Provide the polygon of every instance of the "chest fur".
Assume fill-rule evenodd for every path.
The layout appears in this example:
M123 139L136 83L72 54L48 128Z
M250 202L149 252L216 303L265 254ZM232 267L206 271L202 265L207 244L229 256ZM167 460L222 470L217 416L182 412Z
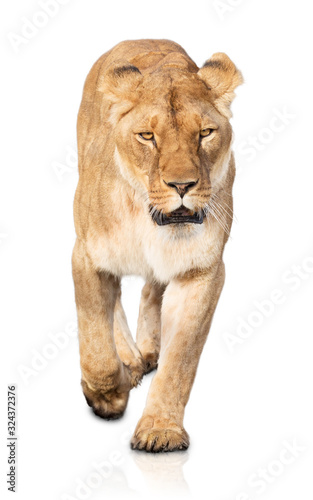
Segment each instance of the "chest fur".
M90 235L87 242L89 252L96 267L107 271L117 276L121 276L133 274L141 276L149 280L155 279L160 282L167 283L176 276L196 268L201 269L207 268L221 255L221 236L215 232L214 224L207 220L201 225L190 224L178 227L174 225L158 226L144 213L140 213L134 218L127 215L111 226L111 230L102 234Z

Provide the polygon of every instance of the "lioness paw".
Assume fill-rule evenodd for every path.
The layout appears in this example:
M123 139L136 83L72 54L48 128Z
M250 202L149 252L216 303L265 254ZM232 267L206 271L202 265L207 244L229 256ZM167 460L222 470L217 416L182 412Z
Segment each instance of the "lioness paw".
M141 419L138 424L134 434L131 440L131 447L134 451L135 449L150 452L162 452L169 451L186 450L189 445L189 437L186 431L182 428L168 420L148 416Z
M81 385L82 383L83 392L86 399L87 403L92 409L95 414L100 417L109 420L116 419L122 417L127 405L129 394L129 392L118 392L118 390L111 390L105 393L98 391L92 391L88 386L85 381L82 380Z

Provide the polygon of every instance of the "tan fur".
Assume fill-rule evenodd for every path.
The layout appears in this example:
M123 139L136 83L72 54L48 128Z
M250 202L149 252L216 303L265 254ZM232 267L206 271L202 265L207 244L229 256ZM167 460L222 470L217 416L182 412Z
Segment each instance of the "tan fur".
M200 70L179 45L168 40L140 40L120 43L96 62L87 77L78 119L79 179L74 205L74 213L77 238L73 254L73 270L78 318L83 391L88 403L100 417L116 418L122 415L126 406L130 389L138 384L143 375L158 365L149 393L146 407L132 439L132 447L152 451L183 449L188 447L189 438L183 427L183 418L201 352L205 342L224 280L223 250L232 224L232 187L235 173L234 160L231 152L232 130L228 120L235 87L242 82L241 74L225 54L215 54ZM136 343L132 339L121 303L120 292L120 279L129 273L144 276L146 283L142 292ZM183 203L192 212L209 211L202 224L187 223L158 226L149 213L150 208L168 215ZM195 183L182 198L171 183ZM199 140L200 129L215 129L209 136ZM138 134L152 131L155 140L146 141Z

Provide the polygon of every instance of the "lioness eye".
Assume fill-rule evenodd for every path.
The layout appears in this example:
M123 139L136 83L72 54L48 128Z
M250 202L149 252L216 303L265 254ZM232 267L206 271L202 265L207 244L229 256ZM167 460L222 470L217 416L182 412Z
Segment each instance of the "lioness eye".
M154 135L153 133L149 132L144 132L139 134L142 138L146 140L150 140L153 139Z
M206 137L210 135L213 131L213 129L208 128L200 130L200 136L202 137Z

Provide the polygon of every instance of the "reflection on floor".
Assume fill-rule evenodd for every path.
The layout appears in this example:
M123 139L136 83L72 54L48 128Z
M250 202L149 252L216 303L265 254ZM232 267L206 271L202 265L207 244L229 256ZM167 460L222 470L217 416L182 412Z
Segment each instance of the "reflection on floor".
M144 477L148 491L151 492L152 498L161 494L164 496L167 492L172 499L174 494L180 497L187 498L191 498L191 496L188 485L184 477L183 466L188 460L188 452L183 452L151 453L147 453L140 451L135 451L132 455L134 461L141 471Z

